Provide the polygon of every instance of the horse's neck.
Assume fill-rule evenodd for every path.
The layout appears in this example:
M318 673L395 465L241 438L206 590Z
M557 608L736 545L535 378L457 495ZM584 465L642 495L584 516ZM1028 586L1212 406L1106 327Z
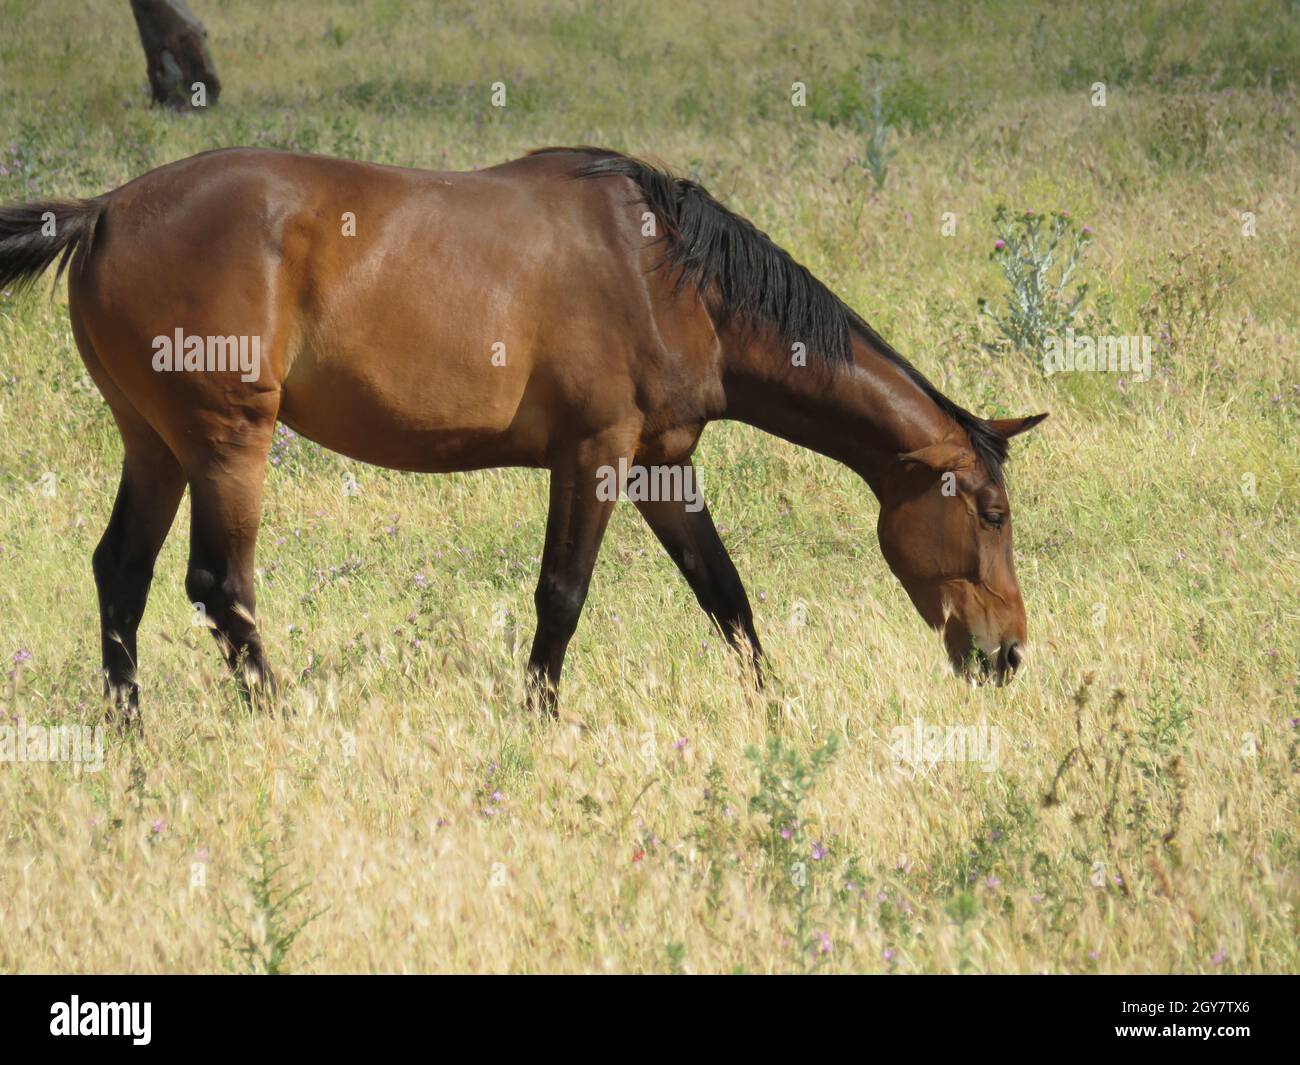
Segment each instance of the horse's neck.
M850 467L868 482L878 497L897 466L897 455L941 441L953 431L953 422L902 369L875 350L866 339L854 333L851 340L854 365L832 369L815 363L817 356L809 352L807 365L797 365L779 343L760 343L749 337L738 341L728 359L726 381L727 417L741 421L832 458Z

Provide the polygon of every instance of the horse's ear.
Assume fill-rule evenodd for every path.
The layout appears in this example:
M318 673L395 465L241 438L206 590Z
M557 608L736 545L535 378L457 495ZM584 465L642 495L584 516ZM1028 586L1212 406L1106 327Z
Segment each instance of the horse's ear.
M940 442L899 456L899 461L904 464L920 464L936 472L955 471L970 467L974 462L974 455L969 449L957 443L949 442Z
M1048 417L1047 412L1022 418L987 420L988 426L1004 438L1009 439L1034 427Z

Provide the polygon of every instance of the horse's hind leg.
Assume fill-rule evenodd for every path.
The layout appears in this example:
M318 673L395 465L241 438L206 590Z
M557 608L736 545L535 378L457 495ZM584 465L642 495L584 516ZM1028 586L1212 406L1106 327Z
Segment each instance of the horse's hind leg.
M254 556L266 462L271 442L275 414L251 424L245 422L238 430L209 433L209 440L218 439L201 458L186 462L192 509L190 556L185 586L190 602L199 607L237 677L243 694L252 702L273 695L275 684L255 621Z
M173 521L185 484L182 468L157 433L135 415L115 410L125 449L120 485L107 528L91 558L99 599L105 695L128 719L138 715L139 689L137 678L137 630L147 602L155 561Z

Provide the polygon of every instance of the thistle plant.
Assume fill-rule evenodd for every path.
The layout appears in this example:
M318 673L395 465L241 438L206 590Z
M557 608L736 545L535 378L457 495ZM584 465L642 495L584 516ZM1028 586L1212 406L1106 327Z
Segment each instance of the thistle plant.
M986 298L978 300L981 313L989 317L1017 351L1041 352L1049 336L1062 334L1075 320L1088 292L1088 282L1079 282L1071 289L1075 274L1092 239L1089 226L1077 227L1067 211L1060 211L1048 218L1031 209L1013 216L1004 205L999 205L994 215L994 225L998 235L989 258L998 263L1010 290L1003 309L995 309Z
M878 76L873 80L869 89L871 100L871 108L865 122L867 137L865 153L860 162L870 175L877 189L882 188L886 179L889 161L892 154L888 147L888 138L890 125L886 117L883 100L883 82Z
M264 807L259 799L258 819L252 830L251 858L252 868L245 878L250 903L241 910L223 899L225 933L221 940L230 956L230 969L248 974L278 975L286 972L287 957L301 932L325 911L304 911L300 897L309 884L288 885L283 880L288 864L278 856L277 845L267 821Z
M691 839L706 861L707 875L706 900L709 914L716 913L721 908L723 878L726 870L736 865L736 822L731 810L731 800L721 768L716 763L708 770L702 805L694 811L698 823L691 834Z
M757 842L771 863L776 900L786 908L791 921L790 933L804 972L815 971L832 947L827 932L813 932L814 902L813 875L828 854L823 844L809 835L802 809L838 752L838 737L832 733L822 746L805 755L773 736L763 750L751 747L745 754L758 772L758 790L749 798L749 810L765 820Z
M873 63L868 66L864 79L864 92L861 98L867 106L858 106L853 112L853 120L867 138L862 156L853 156L850 161L868 175L876 191L881 190L885 183L892 154L888 146L891 121L883 98L888 80L879 63ZM853 214L852 224L854 232L858 232L867 197L867 187L865 182L855 188L850 197Z

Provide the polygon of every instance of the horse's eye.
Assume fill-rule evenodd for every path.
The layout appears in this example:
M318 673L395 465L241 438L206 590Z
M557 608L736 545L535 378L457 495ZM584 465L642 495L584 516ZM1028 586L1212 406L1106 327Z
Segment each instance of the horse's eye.
M982 520L991 527L995 529L1000 529L1003 525L1005 521L1005 516L1002 512L993 511L982 514Z

